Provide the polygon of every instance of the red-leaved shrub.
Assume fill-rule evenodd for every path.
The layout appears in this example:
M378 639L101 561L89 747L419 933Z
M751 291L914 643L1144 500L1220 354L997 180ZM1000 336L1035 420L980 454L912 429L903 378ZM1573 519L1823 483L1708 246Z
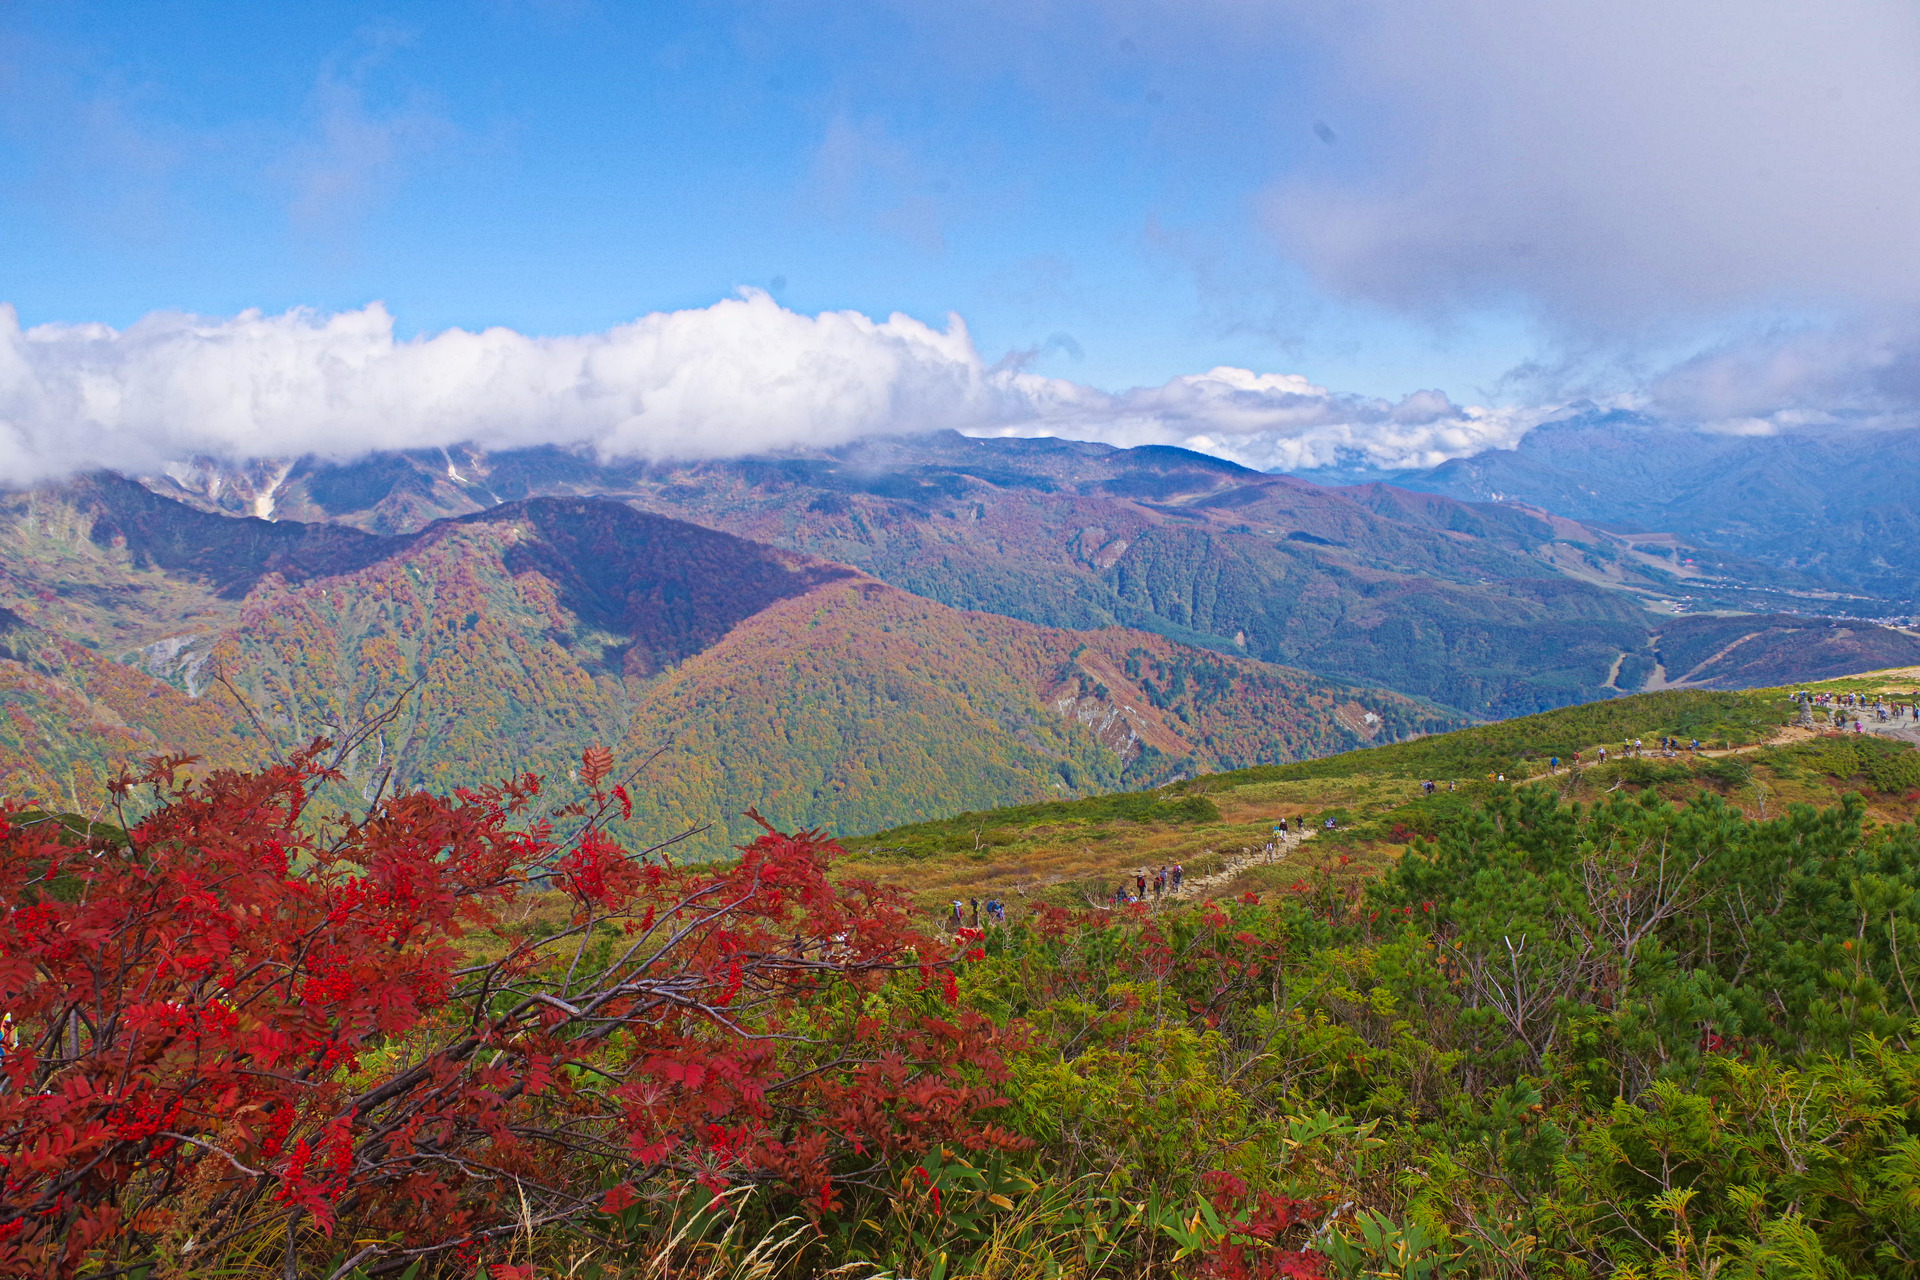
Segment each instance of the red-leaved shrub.
M1287 1235L1322 1216L1319 1204L1264 1192L1250 1195L1244 1180L1226 1172L1212 1172L1203 1177L1213 1206L1229 1233L1226 1241L1201 1257L1196 1273L1212 1280L1325 1280L1327 1256L1311 1250L1285 1247Z
M611 759L590 751L582 771L593 798L535 820L535 778L445 798L417 792L390 799L362 818L311 813L313 790L330 778L317 745L283 766L177 784L175 759L122 786L153 786L164 803L120 837L3 811L0 832L0 1002L19 1032L0 1072L0 1275L72 1275L90 1255L131 1265L190 1229L201 1258L239 1234L284 1231L291 1249L323 1232L366 1242L360 1265L375 1275L447 1249L469 1258L513 1232L618 1206L653 1179L784 1183L803 1205L831 1204L831 1183L933 1145L1011 1145L979 1112L997 1103L1002 1068L989 1022L951 1004L941 956L890 893L827 878L835 845L815 834L766 834L729 863L686 867L620 846L606 822L631 804L623 788L603 789ZM545 932L513 924L542 882L567 895Z

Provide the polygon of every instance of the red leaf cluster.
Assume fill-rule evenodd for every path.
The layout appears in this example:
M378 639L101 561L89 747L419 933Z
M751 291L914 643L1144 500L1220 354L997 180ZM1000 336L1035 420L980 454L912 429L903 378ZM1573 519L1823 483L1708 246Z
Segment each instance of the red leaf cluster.
M1327 1256L1311 1250L1281 1247L1288 1233L1317 1219L1322 1212L1316 1203L1263 1192L1249 1196L1246 1183L1234 1175L1215 1171L1204 1177L1214 1208L1229 1231L1228 1241L1201 1257L1196 1273L1214 1280L1324 1280Z
M357 1238L395 1236L405 1243L362 1264L478 1248L535 1224L611 1210L650 1178L783 1182L808 1204L831 1204L831 1179L939 1145L1012 1145L979 1114L1000 1103L1001 1061L992 1024L958 1005L944 959L892 894L830 882L831 840L770 831L729 864L687 867L621 847L603 825L624 795L597 792L611 765L601 752L585 761L598 804L557 810L586 819L567 839L531 815L540 787L532 777L451 798L406 793L358 819L310 813L313 788L330 779L317 746L284 766L175 785L171 761L146 776L166 802L118 839L0 809L0 899L13 904L0 928L0 1003L19 1035L0 1072L0 1275L73 1275L91 1252L136 1259L192 1185L203 1257L217 1250L223 1230L260 1229L263 1211L322 1233L351 1221ZM529 933L510 923L543 883L567 895L558 927ZM944 992L918 991L930 966L942 969Z

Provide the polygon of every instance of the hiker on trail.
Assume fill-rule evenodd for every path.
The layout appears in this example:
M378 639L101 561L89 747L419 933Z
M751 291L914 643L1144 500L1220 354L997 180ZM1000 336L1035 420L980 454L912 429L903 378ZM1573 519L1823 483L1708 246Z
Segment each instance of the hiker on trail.
M1288 840L1289 830L1288 818L1282 817L1279 821L1276 831L1282 842Z
M959 900L952 900L951 907L950 927L956 931L964 925L964 904Z
M1701 744L1698 738L1694 738L1691 742L1691 751L1697 756L1701 750Z
M1456 789L1455 781L1449 780L1448 788L1450 793L1454 792Z
M1550 774L1556 774L1560 763L1557 755L1550 756L1549 762Z
M976 928L980 928L980 900L976 897L969 899L971 909L972 927Z
M1608 752L1606 746L1601 746L1598 750L1598 756L1600 763L1605 764L1608 758Z
M1136 872L1137 901L1145 898L1147 887L1147 877L1145 871Z
M1173 886L1176 892L1182 887L1184 871L1183 864L1176 863L1172 869L1173 879Z
M1332 817L1328 817L1325 821L1325 829L1330 831L1337 830L1337 820Z

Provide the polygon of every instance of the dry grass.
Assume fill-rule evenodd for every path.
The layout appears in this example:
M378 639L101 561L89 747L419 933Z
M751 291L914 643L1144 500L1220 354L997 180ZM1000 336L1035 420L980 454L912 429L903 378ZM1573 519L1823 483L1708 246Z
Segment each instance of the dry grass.
M1121 820L1091 825L1073 823L1016 830L983 828L978 850L921 858L867 854L843 864L843 874L901 886L927 911L938 912L953 899L1000 897L1012 907L1021 903L1078 907L1105 904L1117 884L1132 884L1135 873L1180 862L1190 880L1217 872L1231 860L1255 853L1269 840L1272 827L1283 816L1298 831L1300 820L1341 808L1357 820L1392 809L1420 795L1417 781L1362 777L1262 783L1208 793L1222 820L1207 824L1139 823ZM1294 869L1287 882L1309 873L1317 876L1331 863L1340 880L1376 871L1397 855L1400 847L1296 843L1286 862ZM1215 896L1243 891L1236 879ZM1352 860L1344 867L1337 863L1342 853Z

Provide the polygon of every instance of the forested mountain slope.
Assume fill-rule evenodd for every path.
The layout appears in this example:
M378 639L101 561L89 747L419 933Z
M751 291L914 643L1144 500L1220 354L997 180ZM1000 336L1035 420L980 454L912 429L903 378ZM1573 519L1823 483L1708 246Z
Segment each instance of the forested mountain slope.
M1662 665L1657 683L1728 689L1798 683L1920 663L1920 634L1826 618L1785 615L1704 615L1664 621L1654 639L1655 653Z
M639 817L661 828L719 823L702 849L745 835L744 808L770 804L787 822L853 831L985 804L1138 785L1203 768L1288 759L1449 726L1459 718L1391 694L1352 691L1303 674L1116 629L1076 634L942 607L837 564L597 499L545 498L496 506L403 536L214 514L155 497L129 482L101 480L16 500L0 538L5 604L16 612L0 677L13 720L0 728L0 762L13 792L95 805L116 759L167 749L191 751L211 763L250 763L318 736L335 738L389 708L395 717L342 761L352 790L464 787L527 771L563 777L587 745L604 742L629 760L666 750L633 787ZM101 734L66 733L73 721L106 726Z

